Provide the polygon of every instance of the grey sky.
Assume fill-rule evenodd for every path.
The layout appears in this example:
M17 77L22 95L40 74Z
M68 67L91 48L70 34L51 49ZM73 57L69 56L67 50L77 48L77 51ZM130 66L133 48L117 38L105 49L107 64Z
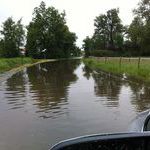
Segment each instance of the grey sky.
M70 31L72 31L76 33L78 37L77 45L80 46L82 45L82 41L87 35L90 36L93 34L94 29L94 25L93 25L95 17L102 13L104 13L108 10L112 8L120 8L120 16L123 22L123 24L127 25L131 23L133 17L132 10L136 7L139 0L43 0L46 2L47 6L53 6L61 11L65 10L67 15L66 17L68 26L69 26ZM34 7L39 6L41 0L0 0L0 23L1 23L8 17L12 15L14 19L18 19L22 17L23 17L23 22L26 26L32 18L32 14Z

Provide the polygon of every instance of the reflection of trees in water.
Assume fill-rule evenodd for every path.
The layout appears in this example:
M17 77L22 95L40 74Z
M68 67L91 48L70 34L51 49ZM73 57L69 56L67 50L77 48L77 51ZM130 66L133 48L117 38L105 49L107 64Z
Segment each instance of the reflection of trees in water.
M18 109L28 105L25 105L29 103L34 105L38 109L37 113L43 117L49 117L50 115L55 116L53 113L60 114L66 112L66 107L68 95L69 85L77 80L77 76L74 73L74 71L81 62L78 60L73 60L71 61L59 61L57 62L40 64L36 66L28 68L23 71L17 73L10 78L6 82L6 90L5 97L8 101L9 106L13 109ZM123 81L121 78L113 77L108 74L101 72L97 73L86 66L83 69L84 75L88 80L91 76L94 79L95 83L94 91L95 89L95 95L99 97L103 97L101 100L105 101L105 105L112 107L117 107L119 102L118 100L121 87L125 84L130 87L131 91L132 91L131 104L135 107L137 111L142 111L150 108L150 88L143 83L135 84L131 82ZM49 113L52 112L52 114Z
M94 88L95 90L95 94L98 96L103 97L107 97L107 102L106 102L108 106L118 106L119 102L119 96L120 90L122 85L121 80L113 78L110 76L106 74L103 74L102 72L99 74L93 74L93 78L95 82L95 86Z
M111 107L118 106L118 99L120 98L118 98L122 84L122 82L121 78L115 78L110 75L106 73L102 72L97 73L87 68L89 67L85 66L84 70L83 68L84 73L85 71L84 76L88 78L90 77L90 74L92 74L92 76L95 82L95 84L94 88L96 96L102 97L106 97L107 99L106 105L111 106Z
M124 85L127 87L130 87L132 94L131 98L130 96L131 102L131 104L135 107L136 111L140 112L150 108L150 85L148 85L142 82L132 78L126 76L125 80L122 80L122 78L115 77L113 76L109 76L109 74L102 72L97 73L99 74L94 73L94 71L85 66L83 70L84 72L84 76L88 79L92 76L95 82L95 89L94 87L95 93L96 95L102 97L107 97L107 105L113 106L118 105L118 96L120 92L121 86ZM132 82L129 82L130 81Z
M6 97L8 100L8 104L10 104L12 106L11 109L16 109L21 108L25 105L26 101L26 97L25 99L27 92L26 94L27 90L26 84L28 81L27 75L26 73L26 69L23 70L25 71L21 71L15 74L10 78L7 80L6 85L6 91L9 91L7 92L6 93Z
M71 83L76 81L77 80L77 76L74 73L74 71L80 63L79 60L74 60L70 61L59 61L51 63L46 63L38 65L35 67L28 68L27 73L28 71L29 80L32 85L31 90L35 92L35 97L33 98L37 101L35 102L38 107L40 112L43 112L48 113L48 112L53 110L54 113L61 113L64 105L67 103L67 99L68 95L67 91Z
M97 74L93 74L93 77L95 81L95 92L97 96L107 96L110 100L113 99L117 99L118 101L118 96L120 92L121 84L122 83L118 80L115 80L115 79L108 75L105 75L102 73L98 74L97 76Z
M131 102L135 107L139 113L140 112L143 111L147 109L150 109L150 88L147 84L146 86L144 83L135 84L131 83L129 84L133 93Z
M93 73L92 69L91 69L85 65L82 69L84 74L82 75L85 77L89 80L91 76L92 71Z
M27 102L26 103L27 98L29 102L30 99L30 103L36 105L38 109L38 113L43 113L41 117L49 117L44 114L51 112L49 111L56 113L61 113L65 107L64 107L67 102L68 92L69 85L77 80L77 76L74 73L74 71L80 63L80 61L78 60L71 60L67 61L60 61L49 63L45 63L34 66L29 68L24 72L20 72L14 75L9 79L8 79L6 83L8 92L6 94L7 98L12 109L15 108L21 108L16 106L19 106L24 107Z

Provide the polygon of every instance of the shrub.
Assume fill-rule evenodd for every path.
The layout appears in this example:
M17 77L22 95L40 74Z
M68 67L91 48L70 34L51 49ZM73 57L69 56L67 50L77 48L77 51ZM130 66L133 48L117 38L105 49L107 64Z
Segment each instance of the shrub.
M91 50L93 51L89 51L89 56L102 57L114 57L118 56L118 53L110 50Z

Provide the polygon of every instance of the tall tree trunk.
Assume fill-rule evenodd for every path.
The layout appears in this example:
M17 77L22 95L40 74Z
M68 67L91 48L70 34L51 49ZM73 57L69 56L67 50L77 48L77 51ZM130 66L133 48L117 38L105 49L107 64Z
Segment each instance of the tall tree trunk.
M113 34L113 26L111 25L110 38L110 48L113 49L114 49L114 45Z

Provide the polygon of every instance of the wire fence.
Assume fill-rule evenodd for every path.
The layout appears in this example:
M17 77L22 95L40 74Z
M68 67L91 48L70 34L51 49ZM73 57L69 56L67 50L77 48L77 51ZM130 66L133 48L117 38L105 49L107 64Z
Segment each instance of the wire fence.
M114 62L119 64L120 68L122 65L123 64L127 64L125 63L130 64L135 64L133 65L137 66L137 68L140 68L140 66L145 64L145 65L149 64L150 66L150 58L138 57L135 58L131 57L95 57L91 56L90 58L94 58L95 59L104 61L105 64Z

